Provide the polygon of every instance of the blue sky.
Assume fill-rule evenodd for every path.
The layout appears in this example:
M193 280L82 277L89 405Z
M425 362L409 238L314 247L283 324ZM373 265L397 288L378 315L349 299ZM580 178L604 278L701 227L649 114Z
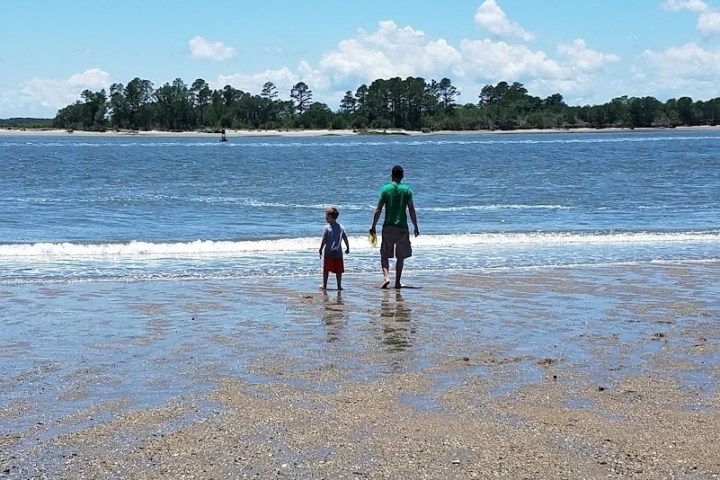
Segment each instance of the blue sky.
M278 87L280 98L288 99L291 86L303 80L313 92L313 98L336 110L344 92L379 78L419 76L428 80L448 77L461 92L458 103L476 103L482 86L503 81L523 83L531 95L545 97L559 92L570 105L601 104L619 96L653 96L662 101L687 95L697 101L720 97L720 0L454 0L450 2L419 2L415 0L316 0L214 1L126 0L115 2L96 0L3 0L0 4L0 119L19 116L53 117L58 109L79 99L83 89L96 91L116 83L126 84L135 77L150 80L156 88L179 77L189 85L197 78L204 78L214 89L228 85L258 95L264 82L271 81Z

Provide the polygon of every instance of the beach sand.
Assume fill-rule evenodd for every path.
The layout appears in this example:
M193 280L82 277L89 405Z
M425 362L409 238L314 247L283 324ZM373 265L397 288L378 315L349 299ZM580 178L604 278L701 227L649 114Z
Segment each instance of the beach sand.
M449 274L406 272L407 289L379 290L378 277L346 275L344 292L316 290L319 277L122 283L91 283L0 286L0 310L4 326L0 346L0 478L226 479L231 478L385 478L389 479L546 478L672 478L705 479L720 477L720 394L717 389L720 372L720 264L699 264L584 267Z
M459 136L493 135L504 134L512 135L525 134L591 133L606 133L677 132L683 131L712 132L720 132L720 126L695 126L697 127L655 128L608 128L602 129L588 128L560 129L486 130L458 131L435 131L428 133L413 130L395 129L370 129L362 131L350 129L313 129L309 130L273 129L242 130L226 129L226 136L229 140L233 138L254 137L314 137L335 136L388 135L423 136L434 135ZM215 138L220 139L221 133L198 131L173 132L155 130L147 131L109 130L104 132L76 131L69 131L62 129L34 129L0 128L0 136L43 136L82 137L165 137L211 139Z

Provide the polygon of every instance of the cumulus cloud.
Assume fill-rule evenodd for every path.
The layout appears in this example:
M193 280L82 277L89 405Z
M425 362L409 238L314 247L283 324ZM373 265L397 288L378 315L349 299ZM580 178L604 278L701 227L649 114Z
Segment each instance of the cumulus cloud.
M709 8L708 4L701 0L666 0L662 5L664 9L671 11L679 11L684 10L696 12L703 12L708 10Z
M299 74L286 67L274 70L266 70L262 72L253 74L241 74L219 75L215 81L209 82L211 88L216 89L221 89L228 85L240 90L258 95L261 90L266 81L274 83L280 92L288 92L287 97L289 94L290 88L300 80Z
M320 70L335 78L350 77L372 80L379 78L436 75L440 72L447 72L448 75L461 64L462 56L457 50L442 39L434 41L427 38L424 32L407 27L399 27L392 21L381 21L376 32L370 33L360 30L357 37L340 42L336 50L326 53L320 61Z
M692 41L683 45L660 50L644 50L642 57L644 63L633 66L633 78L645 80L650 90L664 93L669 96L689 95L692 91L707 98L719 95L716 79L720 73L720 49L711 45L702 46ZM697 29L705 39L720 33L720 12L703 0L665 0L662 7L671 12L686 11L698 14Z
M662 6L666 10L675 12L680 11L689 11L698 14L697 28L704 36L711 36L720 34L720 12L713 8L708 4L702 0L665 0Z
M689 43L682 46L667 49L659 52L648 50L644 51L644 57L657 76L674 79L691 78L710 80L720 75L720 52L716 50L707 50L693 43Z
M485 0L480 6L476 12L474 20L476 24L493 35L502 38L516 38L525 41L530 41L534 40L534 35L519 25L509 20L504 12L498 5L495 0Z
M80 99L80 93L84 90L98 91L103 88L107 90L110 85L110 75L101 69L93 68L64 79L49 79L33 78L20 85L18 93L14 100L10 99L5 100L8 109L29 112L28 115L49 116L54 116L58 110Z
M720 13L716 11L710 11L701 13L698 19L697 25L698 29L702 34L707 35L715 35L720 34Z
M315 100L324 102L335 109L346 90L353 91L363 83L368 84L376 79L398 77L405 78L411 76L438 80L447 76L462 93L466 102L473 102L483 86L501 81L520 82L531 88L538 88L532 94L541 96L560 92L564 94L586 94L592 87L591 80L609 64L618 61L618 56L592 50L580 39L558 47L556 54L552 56L524 45L496 39L462 40L457 48L444 39L429 38L423 31L407 26L402 27L391 21L380 21L375 31L359 30L356 35L340 42L337 47L322 56L317 66L302 61L296 68L283 68L250 75L242 74L220 76L212 87L219 88L227 84L245 91L258 93L266 81L272 81L281 93L288 92L295 83L303 80L313 91ZM486 11L490 11L495 1L487 1L483 4ZM525 32L518 25L515 32ZM513 25L502 15L506 24Z
M619 61L619 57L614 54L608 54L595 51L588 48L584 40L580 39L575 39L572 43L561 45L557 48L559 53L568 59L573 68L583 72L590 72L599 70L608 64Z
M235 57L235 48L227 46L221 42L212 42L207 40L200 36L197 36L189 40L189 47L192 58L213 60L216 61L224 61Z

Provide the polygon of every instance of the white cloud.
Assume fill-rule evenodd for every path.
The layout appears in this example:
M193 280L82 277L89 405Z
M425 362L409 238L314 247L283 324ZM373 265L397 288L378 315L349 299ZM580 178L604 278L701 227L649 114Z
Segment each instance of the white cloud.
M230 59L235 57L235 48L224 45L222 42L211 42L200 36L196 36L189 41L189 45L191 56L194 58L222 61Z
M489 39L477 40L462 40L458 49L443 39L431 39L423 31L407 26L402 28L392 21L380 21L375 31L369 32L360 29L354 37L339 42L337 48L323 55L317 67L305 62L292 69L284 68L250 75L242 74L219 76L212 88L221 88L227 84L251 93L258 93L265 82L270 81L277 86L281 96L287 98L290 88L299 81L307 83L314 95L314 99L328 104L332 108L336 108L345 90L355 91L362 83L368 84L375 79L413 76L438 80L448 76L463 94L463 102L474 102L483 86L503 81L524 83L532 95L542 96L560 92L564 95L586 96L593 93L593 80L609 64L618 61L618 56L591 50L582 39L558 47L555 57L524 45Z
M643 54L644 64L634 66L632 73L634 78L648 91L644 94L656 96L660 94L667 97L691 96L697 99L706 99L718 97L720 90L716 80L720 73L720 50L706 49L692 42L684 45L660 51L646 50Z
M619 61L619 56L612 54L604 54L587 48L585 41L581 39L575 39L572 43L558 46L558 52L569 60L569 64L575 69L579 71L586 72L596 71L603 68L607 64Z
M702 34L707 35L713 35L720 34L720 13L713 11L701 13L698 19L697 25L698 29Z
M12 112L29 112L23 115L49 117L54 116L58 110L80 99L80 93L84 90L98 91L103 88L107 90L111 84L109 74L101 69L93 68L61 80L33 78L22 84L14 94L3 98L3 108Z
M695 12L703 12L708 10L709 6L704 1L700 0L667 0L663 3L662 7L667 10L672 11L678 11L685 10Z
M697 28L704 36L710 36L720 34L720 13L705 2L701 0L666 0L662 6L664 9L675 12L680 11L689 11L698 14Z
M647 50L642 54L656 74L664 78L677 79L683 79L694 78L708 81L720 75L720 50L707 50L693 43L689 43L682 46L668 49L659 52Z
M525 41L533 41L534 35L519 25L509 20L504 12L497 4L495 0L485 0L477 10L474 18L477 25L494 35L501 38L516 38Z
M212 89L221 89L228 85L240 90L253 94L259 94L265 82L271 82L275 84L278 89L281 98L285 98L289 97L290 88L299 81L299 74L284 66L283 68L275 70L268 70L254 74L241 74L221 75L213 82L209 82Z
M435 75L450 75L461 63L462 55L443 39L433 41L427 38L424 32L407 27L401 28L391 21L379 22L377 32L369 33L361 30L356 37L340 42L337 49L324 55L320 62L320 70L336 80L345 77L359 78L363 81L370 81L380 78Z

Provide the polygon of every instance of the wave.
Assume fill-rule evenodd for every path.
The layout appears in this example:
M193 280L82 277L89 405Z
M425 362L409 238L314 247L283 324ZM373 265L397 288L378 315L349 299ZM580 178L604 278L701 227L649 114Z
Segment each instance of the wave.
M131 258L168 258L227 257L254 255L267 256L292 253L315 253L319 245L319 237L300 237L264 240L223 241L209 240L198 240L190 242L154 242L138 241L111 243L33 243L0 245L0 261L21 261L25 259L67 260ZM573 233L553 232L457 234L423 235L413 239L413 245L419 248L430 247L441 249L462 249L536 246L547 247L607 245L626 245L649 246L665 244L720 244L720 231L704 231L700 232L623 232ZM350 236L350 243L353 251L367 251L373 249L364 236Z

